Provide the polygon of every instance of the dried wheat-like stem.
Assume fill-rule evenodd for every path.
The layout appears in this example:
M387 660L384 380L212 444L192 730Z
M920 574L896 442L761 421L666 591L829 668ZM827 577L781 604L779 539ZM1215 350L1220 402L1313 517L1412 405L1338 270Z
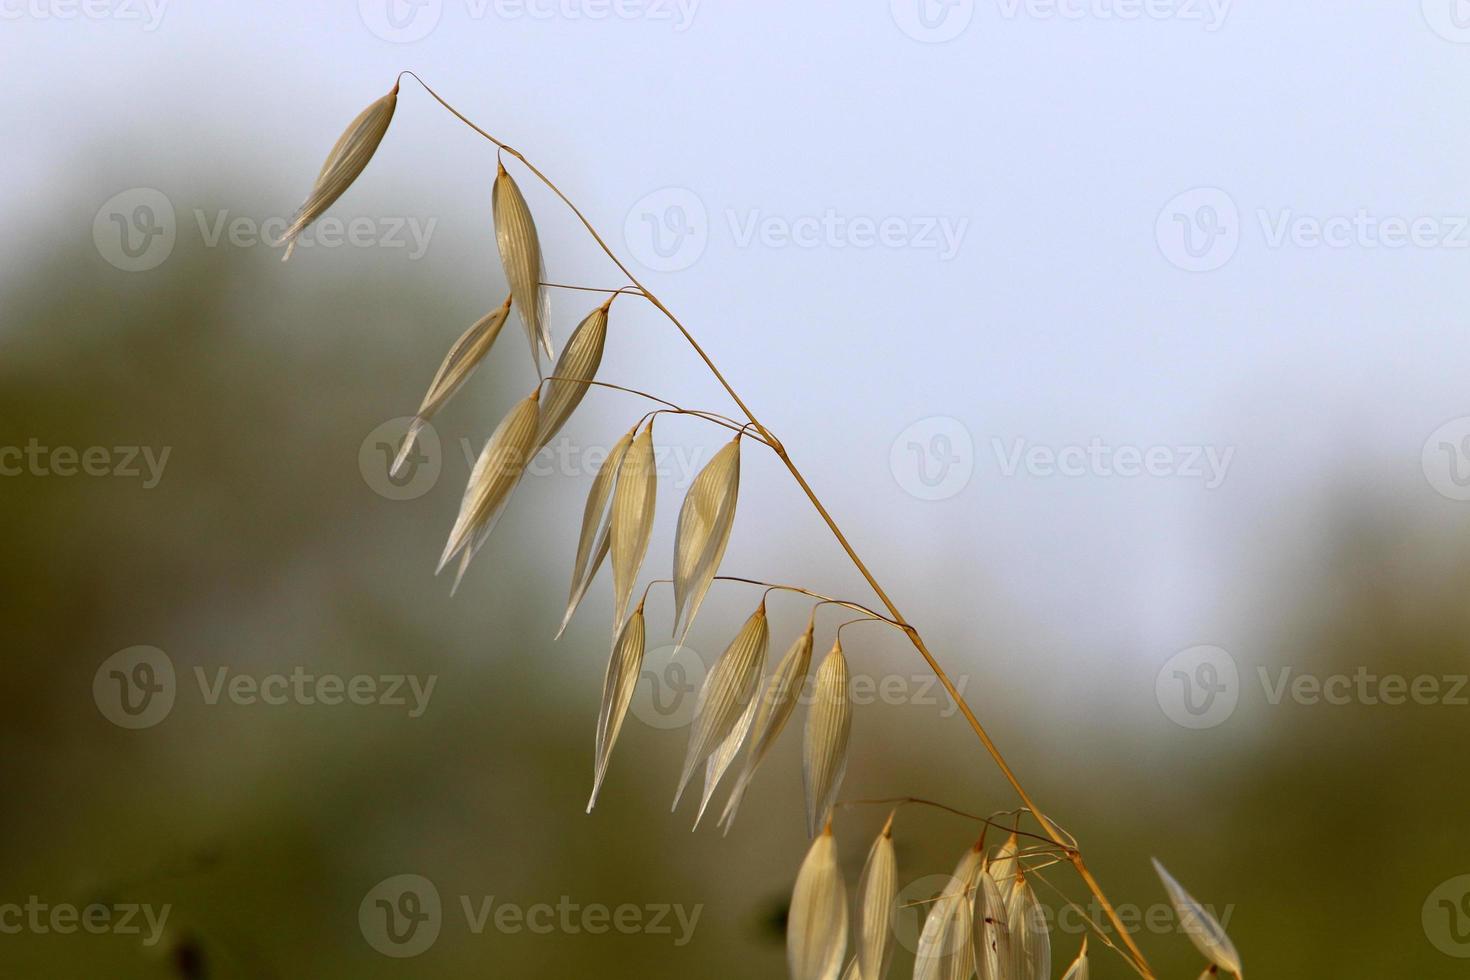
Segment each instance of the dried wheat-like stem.
M631 284L672 323L787 469L862 577L866 580L895 624L901 628L948 693L1007 782L1052 841L1067 850L1070 862L1113 924L1128 949L1134 968L1147 979L1153 976L1145 957L1129 934L1114 907L1087 866L1080 850L1067 844L1056 827L1031 797L946 671L931 652L917 628L909 624L797 466L780 440L759 420L689 330L667 306L637 278L608 245L589 220L561 189L522 153L474 124L413 73L405 72L416 79L432 97L464 123L506 153L516 158L572 211L596 243Z
M785 449L785 445L760 421L686 326L652 291L643 286L567 194L520 152L475 124L410 71L401 72L391 92L359 115L333 151L288 237L294 238L358 177L387 128L405 74L419 82L445 109L498 148L493 195L497 246L539 375L541 355L552 356L545 292L553 287L611 294L582 322L551 374L501 423L478 462L443 560L461 554L460 574L485 540L531 454L557 432L593 385L643 396L665 406L648 413L627 432L595 480L584 517L565 626L605 556L611 555L615 592L614 640L599 724L595 793L600 786L643 646L643 601L625 631L628 604L647 548L658 487L653 465L652 422L660 414L685 414L707 420L737 432L731 443L699 477L681 513L674 565L675 629L683 622L686 632L706 590L716 580L747 582L818 599L864 614L838 627L838 640L818 671L818 701L808 716L805 771L809 828L816 839L798 877L787 951L793 976L836 976L847 941L846 905L829 822L844 765L850 711L840 629L861 622L879 622L901 631L924 659L1040 830L1045 850L1019 848L1019 827L990 860L982 838L961 860L946 891L929 915L916 976L966 976L978 964L983 975L1003 969L1000 946L1008 943L1011 976L1031 980L1050 974L1050 945L1040 907L1025 875L1036 873L1035 856L1068 861L1117 931L1130 966L1144 978L1154 977L1142 954L1085 862L1073 837L1040 810L917 629L907 621ZM768 446L780 460L887 613L797 587L716 574L735 509L740 444L744 436ZM721 777L749 737L748 766L722 820L728 825L747 779L790 713L791 685L800 681L810 659L811 625L770 681L761 683L767 641L764 595L758 610L705 680L679 787L680 793L701 762L706 764L701 815ZM747 420L738 421L709 411L687 410L656 395L594 379L606 337L608 309L618 295L641 295L671 322ZM564 204L629 283L609 290L544 281L539 239L527 204L502 158L511 156ZM1158 870L1182 916L1197 928L1191 937L1216 968L1240 974L1239 958L1224 931L1161 868ZM473 328L449 354L419 415L428 415L452 394L493 341L493 331ZM849 975L883 961L884 940L879 933L864 929L864 955L854 958ZM992 821L918 798L898 798L897 803L927 804L992 825ZM1068 975L1086 977L1085 947ZM888 883L871 896L879 907L889 892Z

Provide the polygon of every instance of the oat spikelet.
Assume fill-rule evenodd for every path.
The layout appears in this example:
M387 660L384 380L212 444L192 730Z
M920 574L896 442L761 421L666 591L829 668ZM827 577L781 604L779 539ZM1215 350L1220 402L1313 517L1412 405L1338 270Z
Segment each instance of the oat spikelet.
M730 539L738 495L741 436L737 435L711 459L694 480L684 500L677 525L673 571L673 588L675 599L675 635L679 635L679 621L684 621L681 642L685 639L713 579Z
M647 551L652 531L656 500L657 476L653 439L653 421L634 438L622 459L613 496L609 532L614 588L614 635L620 632L639 571Z
M539 390L539 386L509 412L494 431L475 464L458 514L436 572L441 570L457 554L463 555L455 589L468 563L490 533L519 481L533 452Z
M389 93L372 103L353 120L331 150L312 189L277 243L287 245L281 261L289 259L301 232L329 208L365 169L387 130L395 109L399 87L396 81Z
M1087 937L1084 936L1080 952L1063 976L1061 980L1090 980L1090 971L1087 953Z
M466 381L475 370L494 344L508 316L511 301L508 297L501 307L487 314L470 327L452 346L437 371L409 427L402 446L390 469L390 474L396 474L408 456L421 430Z
M848 667L839 638L818 667L812 703L808 710L803 751L803 774L809 834L814 835L825 822L838 793L846 768L852 713L850 696Z
M732 731L706 759L704 787L694 825L696 830L716 788L725 773L738 754L751 730L759 703L759 696L752 696Z
M1007 914L1011 945L1011 977L1015 980L1049 980L1051 967L1050 938L1043 910L1023 872L1018 875L1009 900Z
M696 768L730 735L756 695L764 664L769 635L764 599L710 670L700 691L690 732L690 740L674 803L675 808Z
M919 939L915 957L914 980L968 980L974 969L974 954L972 932L971 892L982 869L983 853L978 842L960 860L937 900L931 905Z
M1179 917L1180 924L1198 950L1217 967L1238 977L1242 975L1241 959L1231 939L1215 917L1185 890L1155 857L1153 864Z
M794 710L807 675L814 643L814 617L801 636L793 643L761 690L756 715L752 725L753 734L743 768L722 814L721 821L727 834L757 768L769 752Z
M635 691L645 650L645 626L643 602L640 603L628 620L613 647L605 679L596 732L596 744L594 784L587 808L589 814L595 805L599 791L606 773L611 753Z
M1011 893L1015 886L1020 866L1018 861L1019 845L1018 836L1012 832L997 852L995 857L989 864L988 871L997 886L1002 899L1008 908Z
M813 842L800 868L793 891L787 925L787 958L791 980L838 980L847 943L848 915L845 888L838 862L836 844L829 825Z
M996 881L988 871L981 871L975 891L973 914L973 937L978 980L1012 980L1011 970L1012 954L1007 903Z
M874 980L883 980L887 973L893 950L891 920L898 891L898 876L895 851L892 835L892 825L897 811L893 811L871 848L859 880L854 929L857 952L857 976Z
M499 164L492 192L492 207L498 248L514 302L530 344L538 375L541 371L541 356L554 357L548 326L549 308L547 293L543 285L544 263L539 239L530 210L516 183L503 165Z
M610 514L608 506L622 461L633 441L637 425L615 443L595 476L585 507L567 607L556 636L561 636L588 589L609 550L610 528Z
M541 406L541 414L536 441L538 449L546 445L559 431L581 402L591 386L577 381L589 381L594 379L601 362L607 333L610 299L586 316L570 336L552 371L551 377L558 380L549 381Z

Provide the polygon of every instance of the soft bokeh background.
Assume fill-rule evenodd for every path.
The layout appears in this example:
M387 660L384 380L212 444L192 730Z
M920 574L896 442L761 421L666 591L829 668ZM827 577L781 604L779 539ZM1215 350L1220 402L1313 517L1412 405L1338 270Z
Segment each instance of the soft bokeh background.
M694 331L789 448L907 615L922 628L1039 800L1080 839L1114 900L1146 911L1164 899L1147 863L1155 855L1223 914L1253 976L1462 977L1470 951L1470 848L1464 837L1470 565L1470 336L1464 96L1470 84L1470 31L1453 4L1158 4L1129 19L1112 4L912 3L834 5L513 3L28 3L4 5L0 273L0 447L142 447L169 454L160 476L60 476L26 464L0 478L0 601L5 614L0 903L170 905L165 936L0 934L4 977L780 976L782 916L803 843L797 731L787 732L728 837L668 810L685 732L653 705L679 703L678 671L650 673L595 814L584 814L609 609L605 579L561 642L552 643L594 458L643 410L625 395L595 393L527 483L454 600L432 571L476 447L533 378L516 327L438 422L439 449L406 490L381 475L383 424L412 410L449 342L504 295L488 210L494 152L408 81L381 152L332 215L366 221L362 245L302 248L288 265L253 231L290 215L344 124L407 67L549 171ZM986 813L1015 802L902 639L863 626L846 632L855 670L904 693L859 711L845 796L922 795ZM774 460L750 452L728 571L867 599L862 584ZM429 707L208 704L194 673L434 676ZM722 411L731 409L669 327L635 300L619 300L602 377ZM693 935L472 932L459 901L700 908ZM404 873L433 880L446 906L439 941L412 960L380 956L359 928L358 907L380 881ZM179 676L174 710L155 727L126 731L105 719L91 693L102 661L137 644L166 651ZM1285 668L1310 680L1358 674L1440 678L1438 704L1326 703L1273 694ZM617 286L615 271L545 190L524 180L557 281ZM900 866L918 895L973 839L963 820L913 807L899 818ZM689 422L667 421L659 529L646 574L664 575L678 494L721 439ZM1064 449L1171 447L1158 476L1008 464L1016 448ZM712 659L756 601L751 588L730 585L712 596L680 664ZM1195 977L1201 961L1181 935L1144 927L1138 937L1163 977ZM884 810L859 806L837 821L850 883ZM1191 716L1174 672L1206 680L1200 647L1213 647L1219 701ZM800 631L805 605L775 598L773 653ZM559 341L593 301L565 291L553 301ZM1192 472L1196 448L1228 462L1218 482ZM1054 936L1061 962L1081 941L1075 925ZM656 629L668 630L667 592L654 591ZM1071 876L1052 868L1045 879L1081 900ZM1419 240L1389 248L1396 219ZM1094 975L1128 975L1104 953ZM877 245L851 222L890 229Z

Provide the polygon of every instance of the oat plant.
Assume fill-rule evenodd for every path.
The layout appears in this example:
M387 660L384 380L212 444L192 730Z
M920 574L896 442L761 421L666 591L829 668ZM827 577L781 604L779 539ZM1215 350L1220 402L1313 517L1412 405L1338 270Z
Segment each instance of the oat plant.
M616 441L592 483L582 518L562 627L564 631L603 564L610 564L614 607L609 658L595 733L589 812L597 802L639 675L646 644L648 599L655 584L672 585L672 629L682 643L715 584L762 589L760 602L709 671L697 700L674 806L698 775L701 785L696 827L728 772L736 773L718 822L728 833L750 782L793 716L800 691L811 676L815 693L802 727L805 818L812 843L796 874L788 922L787 959L794 980L885 977L894 951L899 874L892 845L896 816L904 805L923 805L968 820L979 828L937 894L924 900L924 922L915 953L915 980L1052 980L1053 950L1038 886L1062 895L1043 873L1069 867L1109 921L1112 930L1084 915L1093 937L1144 978L1156 976L1091 871L1076 840L1033 799L915 627L906 619L803 475L782 441L758 418L688 329L630 270L567 195L521 152L477 126L410 72L403 72L389 93L362 110L337 142L282 240L289 258L297 236L332 205L362 173L391 125L403 76L413 77L432 98L496 148L491 220L510 295L458 338L430 383L393 466L402 466L421 430L487 358L512 312L524 331L537 381L494 428L475 464L440 560L440 570L455 564L455 587L503 514L530 459L557 434L592 387L611 389L656 403ZM967 814L939 802L906 797L877 800L840 800L853 708L841 630L860 621L880 624L902 635L931 669L1016 797L1012 808L988 815ZM801 586L718 573L735 524L743 449L749 442L785 467L877 601L835 597ZM737 416L693 408L597 377L615 301L651 303L693 350L736 408ZM729 440L697 475L679 508L670 578L648 580L634 605L658 504L654 425L664 414L689 416L728 430ZM612 289L549 282L535 220L515 176L543 183L570 211L626 282ZM1181 925L1208 962L1203 975L1241 974L1240 957L1219 923L1155 862ZM852 810L870 804L892 808L849 895L832 826ZM776 592L812 602L807 626L768 671L767 598ZM555 354L547 298L552 287L607 294L571 332L559 356ZM826 606L856 614L835 629L829 650L813 664L819 613ZM1086 938L1064 971L1064 980L1086 980L1090 970ZM987 847L987 832L1004 839Z

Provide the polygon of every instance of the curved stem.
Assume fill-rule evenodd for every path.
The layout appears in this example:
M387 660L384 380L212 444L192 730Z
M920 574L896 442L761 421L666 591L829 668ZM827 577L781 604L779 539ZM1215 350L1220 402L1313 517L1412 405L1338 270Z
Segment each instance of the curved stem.
M732 430L739 435L749 435L759 441L765 441L757 435L746 433L750 423L742 424L719 414L700 410L686 409L670 401L641 390L612 383L593 380L552 375L541 379L542 384L552 381L562 381L606 388L639 396L666 405L666 409L648 414L670 413L690 415L710 421Z
M523 154L474 124L411 71L404 71L421 84L431 96L465 124L496 146L502 153L512 155L565 204L608 258L640 293L672 323L747 419L780 459L848 557L890 614L892 623L902 629L961 712L998 769L1050 840L1069 849L1069 859L1080 877L1098 901L1129 950L1133 967L1144 977L1152 980L1153 974L1143 954L1125 928L1117 912L1086 865L1080 851L1067 845L1057 827L1038 807L949 676L931 652L917 629L910 625L860 556L796 465L778 438L762 424L689 330L667 306L643 284L617 256L589 220L565 193Z

